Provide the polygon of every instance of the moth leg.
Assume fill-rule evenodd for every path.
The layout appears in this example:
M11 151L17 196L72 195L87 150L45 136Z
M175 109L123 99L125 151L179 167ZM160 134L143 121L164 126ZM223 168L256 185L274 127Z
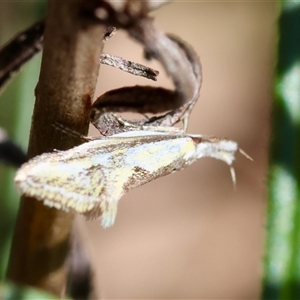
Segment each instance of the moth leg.
M189 114L188 116L185 116L182 120L183 130L182 128L183 132L186 132L188 127L189 118Z
M133 126L134 128L134 124L129 121L126 120L120 116L114 113L111 113L112 117L114 117L119 123L121 125L124 127L129 127Z

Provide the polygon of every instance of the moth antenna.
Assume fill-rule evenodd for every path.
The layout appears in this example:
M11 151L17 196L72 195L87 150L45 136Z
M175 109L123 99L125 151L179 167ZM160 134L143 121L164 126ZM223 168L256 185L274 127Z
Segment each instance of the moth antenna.
M248 159L252 161L253 161L253 158L251 157L245 152L240 148L239 147L239 152Z
M82 135L76 131L69 128L57 122L55 122L51 125L53 126L58 130L68 135L73 137L78 138L86 142L89 141L93 140L94 139L83 135Z
M233 167L234 166L230 166L230 171L233 184L234 191L236 191L236 176L235 171Z
M143 116L144 117L149 121L150 119L145 113L141 113Z

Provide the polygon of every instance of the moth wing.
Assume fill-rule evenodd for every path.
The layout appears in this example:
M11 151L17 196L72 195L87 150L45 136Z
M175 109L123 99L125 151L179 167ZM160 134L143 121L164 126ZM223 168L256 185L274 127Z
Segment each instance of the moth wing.
M83 215L88 219L101 218L101 223L104 228L113 225L116 215L118 201L123 194L131 189L182 168L186 165L185 153L194 153L195 145L190 137L176 137L168 135L151 135L138 137L108 138L90 142L66 151L45 154L38 156L22 166L17 173L15 181L21 193L43 201L45 205L68 211L72 211Z
M101 223L103 227L111 226L114 222L117 210L117 203L122 194L118 193L107 195L105 187L105 178L101 165L87 157L73 158L67 157L68 151L67 152L49 153L38 156L22 166L17 173L15 179L16 184L21 193L27 196L33 197L43 202L47 206L77 213L82 215L89 219L93 219L101 217Z

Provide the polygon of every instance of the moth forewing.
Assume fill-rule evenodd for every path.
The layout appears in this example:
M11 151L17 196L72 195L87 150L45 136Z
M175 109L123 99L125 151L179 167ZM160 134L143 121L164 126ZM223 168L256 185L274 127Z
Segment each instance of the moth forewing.
M68 211L72 211L85 216L88 219L101 218L101 226L106 227L113 225L116 215L118 202L122 195L131 189L142 185L155 179L184 168L198 159L205 156L220 159L231 165L234 159L234 155L238 147L235 142L198 135L173 134L169 132L163 132L131 131L91 141L66 151L47 153L36 157L23 165L16 174L15 181L21 193L25 195L34 197L39 200L43 201L45 205Z

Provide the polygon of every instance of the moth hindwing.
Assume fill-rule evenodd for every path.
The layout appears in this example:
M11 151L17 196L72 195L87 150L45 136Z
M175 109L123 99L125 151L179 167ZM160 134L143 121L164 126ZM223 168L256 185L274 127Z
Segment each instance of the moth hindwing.
M167 132L131 131L94 140L68 150L43 154L32 159L21 167L18 171L15 178L16 185L22 194L33 197L44 202L48 206L67 211L71 211L82 215L89 219L101 218L101 224L104 228L114 225L117 209L117 204L122 195L131 189L142 185L153 180L184 168L202 157L211 157L222 160L231 166L234 159L235 153L238 149L238 145L233 141L198 135L177 134ZM231 167L232 175L235 180L233 168Z

